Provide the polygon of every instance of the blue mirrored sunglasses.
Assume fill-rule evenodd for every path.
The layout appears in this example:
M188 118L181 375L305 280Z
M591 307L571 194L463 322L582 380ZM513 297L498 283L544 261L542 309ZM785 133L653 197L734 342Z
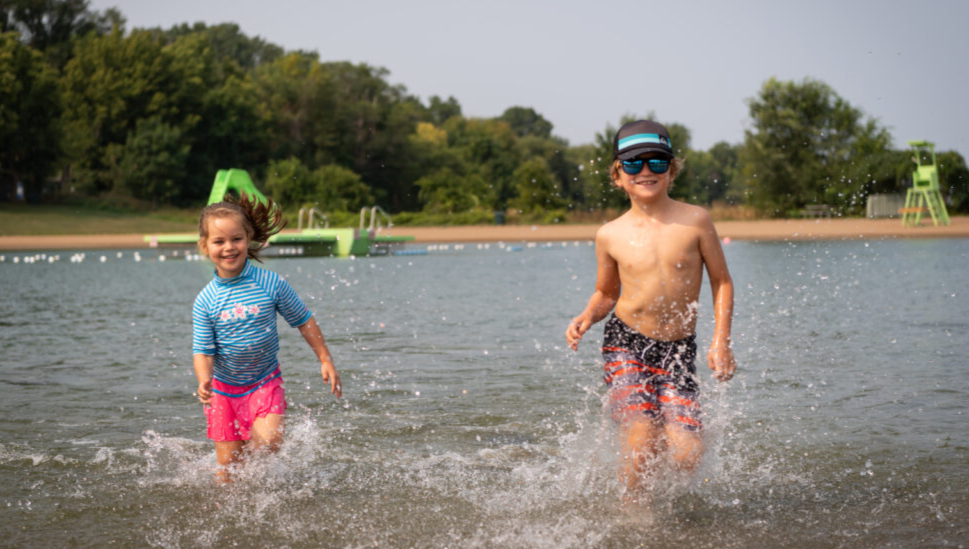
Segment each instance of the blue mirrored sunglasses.
M622 161L622 168L625 173L629 175L634 175L638 174L642 171L644 164L648 165L649 169L652 173L659 174L666 173L669 169L671 164L671 160L666 158L651 158L647 159L642 159L626 160Z

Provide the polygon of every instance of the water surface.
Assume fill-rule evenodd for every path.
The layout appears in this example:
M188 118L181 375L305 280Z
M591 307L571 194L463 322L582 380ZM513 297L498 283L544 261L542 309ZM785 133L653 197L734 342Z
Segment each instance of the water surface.
M90 252L78 263L8 254L0 264L0 348L0 547L192 547L233 544L243 547L664 547L941 547L969 545L969 403L966 274L969 270L969 240L932 240L771 243L735 242L725 247L736 287L735 346L740 369L734 381L720 385L703 372L707 452L700 470L690 478L665 477L656 482L652 507L631 512L620 509L615 428L601 411L601 325L594 327L576 354L565 348L564 327L583 307L594 286L595 257L588 242L542 247L437 250L425 256L269 260L266 265L287 278L317 315L343 378L344 399L332 399L300 334L281 323L283 368L290 406L286 444L278 455L253 460L232 487L215 486L213 445L206 438L191 365L191 303L212 275L209 263L157 258L157 253ZM712 330L709 288L701 296L700 345L705 352Z

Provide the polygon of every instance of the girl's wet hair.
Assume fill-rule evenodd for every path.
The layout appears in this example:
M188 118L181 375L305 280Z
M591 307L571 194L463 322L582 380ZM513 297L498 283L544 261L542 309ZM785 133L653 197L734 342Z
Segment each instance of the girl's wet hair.
M282 230L285 226L286 222L278 205L268 198L263 202L244 193L237 197L230 193L225 195L222 202L214 203L207 206L201 212L199 220L199 250L204 253L204 246L208 236L208 223L210 219L235 216L240 219L249 240L249 246L247 252L248 258L261 262L258 252L264 248L269 238Z

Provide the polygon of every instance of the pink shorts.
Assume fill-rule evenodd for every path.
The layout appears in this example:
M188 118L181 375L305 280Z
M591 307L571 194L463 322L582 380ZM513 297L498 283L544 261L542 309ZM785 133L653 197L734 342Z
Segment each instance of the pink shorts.
M287 405L284 395L283 379L280 375L260 385L241 387L232 386L213 379L212 386L213 390L231 394L240 394L244 396L230 397L214 392L209 404L204 407L207 424L207 434L210 439L217 442L245 440L249 440L252 426L256 419L272 414L285 415ZM278 374L278 370L269 377Z

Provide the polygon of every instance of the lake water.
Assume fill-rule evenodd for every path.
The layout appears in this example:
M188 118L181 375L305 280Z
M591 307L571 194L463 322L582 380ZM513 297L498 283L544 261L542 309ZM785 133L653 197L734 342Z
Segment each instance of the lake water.
M620 509L615 427L602 411L601 324L592 329L577 354L565 348L563 330L594 290L595 260L590 243L516 248L469 245L416 256L269 260L266 265L287 278L318 317L344 381L344 399L332 399L300 334L282 324L281 356L290 406L286 443L279 454L250 461L233 486L213 483L214 449L206 437L191 364L191 304L212 274L208 262L157 259L157 252L89 252L80 264L62 252L58 262L8 252L0 263L0 417L0 546L21 547L498 547L964 547L969 545L969 287L969 239L774 243L734 242L724 247L736 286L735 347L740 370L729 384L716 384L702 364L707 454L692 478L659 478L649 510ZM712 330L709 287L701 298L700 345L704 355Z

